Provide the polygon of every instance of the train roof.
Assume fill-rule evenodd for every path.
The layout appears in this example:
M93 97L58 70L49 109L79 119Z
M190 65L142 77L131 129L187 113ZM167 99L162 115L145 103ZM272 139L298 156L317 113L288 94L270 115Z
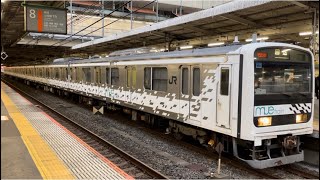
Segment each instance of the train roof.
M183 50L179 51L165 52L150 53L138 54L128 55L122 56L118 56L103 58L91 59L75 60L69 63L88 63L109 62L127 61L136 60L150 60L155 59L176 58L188 57L209 56L220 55L224 54L224 55L237 50L238 49L244 45L236 44L238 45L233 45L218 47L209 48L197 49ZM52 64L66 64L69 62L67 61L63 62L59 61Z
M57 65L64 65L69 63L74 64L94 63L113 62L127 61L142 60L165 59L174 58L197 57L214 56L219 55L223 55L235 53L240 53L244 47L251 49L253 48L283 46L300 49L307 51L311 51L310 50L303 48L299 46L290 44L273 42L257 42L259 43L239 44L233 44L225 46L208 48L201 48L197 49L183 50L168 52L158 52L138 54L125 55L121 56L116 56L104 58L78 59L74 59L71 61L57 61L52 64Z

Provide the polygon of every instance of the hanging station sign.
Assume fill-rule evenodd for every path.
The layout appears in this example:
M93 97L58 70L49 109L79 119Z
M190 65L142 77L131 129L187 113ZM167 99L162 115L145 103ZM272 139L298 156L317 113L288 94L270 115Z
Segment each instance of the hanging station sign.
M50 7L44 7L38 6L26 5L24 10L25 20L25 31L30 32L48 33L61 34L67 34L67 10L65 9L57 9Z

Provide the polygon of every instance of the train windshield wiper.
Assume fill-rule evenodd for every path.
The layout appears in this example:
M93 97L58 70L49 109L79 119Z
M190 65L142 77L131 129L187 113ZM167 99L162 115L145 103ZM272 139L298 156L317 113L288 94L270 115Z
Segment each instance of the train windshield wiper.
M280 94L285 95L289 97L292 97L292 95L287 93L282 93Z
M309 96L308 95L304 93L299 92L299 94L305 97Z

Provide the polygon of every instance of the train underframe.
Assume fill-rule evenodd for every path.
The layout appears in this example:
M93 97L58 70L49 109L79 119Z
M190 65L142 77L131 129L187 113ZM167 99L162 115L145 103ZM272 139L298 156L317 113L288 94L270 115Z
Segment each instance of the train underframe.
M301 146L300 137L288 135L280 136L277 137L279 138L263 140L262 146L254 146L254 142L236 138L226 135L190 125L158 116L110 103L90 97L68 91L29 81L16 78L16 79L21 80L26 84L58 95L68 97L77 102L86 104L92 106L102 106L109 110L117 111L121 110L125 113L131 116L131 120L138 120L143 121L153 127L161 127L166 129L166 133L171 134L177 139L181 140L186 136L191 137L201 145L206 147L209 151L214 151L215 147L218 143L222 143L224 147L223 153L227 153L232 154L236 157L247 163L254 168L260 169L298 162L304 160L303 151L300 147Z

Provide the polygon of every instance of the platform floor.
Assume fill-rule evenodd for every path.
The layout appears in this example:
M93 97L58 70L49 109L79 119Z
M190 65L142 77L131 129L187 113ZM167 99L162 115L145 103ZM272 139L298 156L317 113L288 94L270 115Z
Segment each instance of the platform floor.
M39 172L22 139L20 133L16 127L9 114L1 99L1 179L23 179L27 177L31 179L38 179L42 178Z
M13 90L5 84L1 82L1 115L2 119L1 124L1 179L9 179L13 178L26 179L116 179L134 179L127 174L110 161L94 150L89 147L88 145L62 126L52 118Z

